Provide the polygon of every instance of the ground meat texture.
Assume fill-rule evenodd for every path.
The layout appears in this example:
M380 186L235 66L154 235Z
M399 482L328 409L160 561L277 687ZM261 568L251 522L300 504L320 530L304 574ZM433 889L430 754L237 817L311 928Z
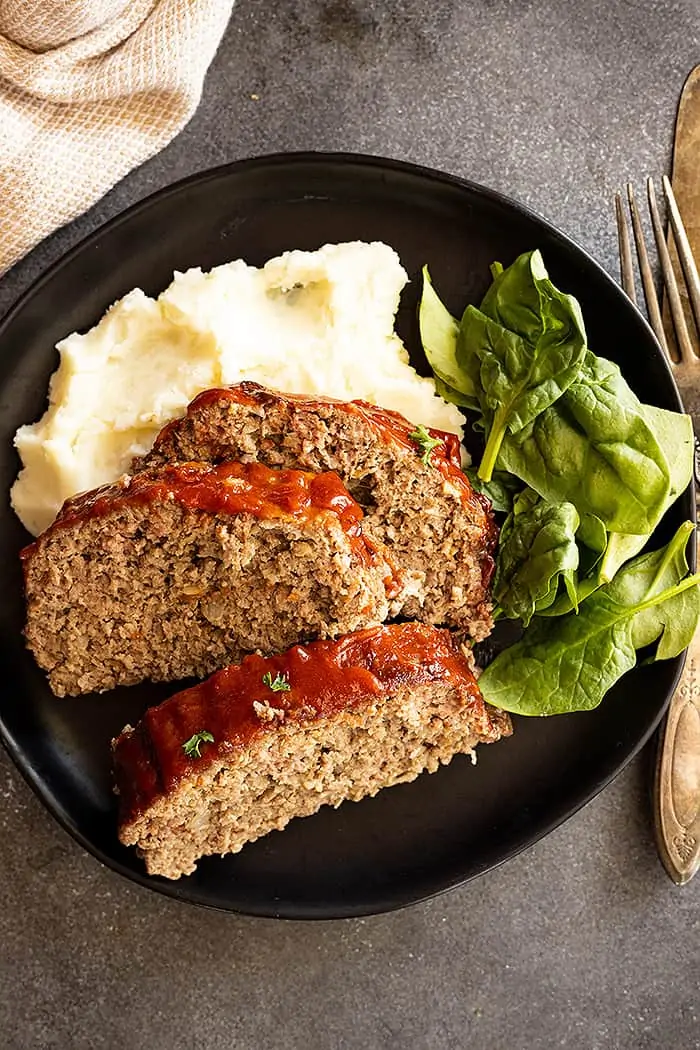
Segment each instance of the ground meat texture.
M433 772L459 752L470 753L478 743L492 742L512 732L508 715L484 704L468 658L449 633L424 624L404 623L362 630L333 642L315 642L267 660L255 655L149 710L136 728L127 726L113 743L116 786L120 801L119 837L125 845L136 846L149 872L173 879L192 873L201 856L237 852L246 844L322 807L374 795L382 788L412 780L424 771Z
M490 589L496 531L488 503L474 491L461 469L457 436L430 430L440 442L423 464L421 448L411 436L417 427L398 414L359 401L345 402L281 394L247 381L232 387L204 392L193 401L186 414L163 429L149 455L134 468L193 458L217 462L231 458L261 462L274 467L295 466L305 470L335 470L365 511L365 533L388 548L395 564L404 572L403 588L391 606L391 614L457 627L480 641L492 631Z
M47 671L51 688L59 696L101 691L146 680L174 680L189 676L203 677L254 650L272 654L309 637L331 637L385 620L395 581L381 552L362 535L361 510L335 475L315 475L294 471L275 471L258 464L191 464L151 470L67 502L55 523L23 553L27 607L26 641L40 666Z

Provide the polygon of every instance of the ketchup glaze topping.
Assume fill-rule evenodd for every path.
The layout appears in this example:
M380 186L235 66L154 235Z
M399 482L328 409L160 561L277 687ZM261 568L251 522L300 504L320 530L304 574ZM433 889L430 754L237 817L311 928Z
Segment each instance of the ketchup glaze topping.
M44 537L56 531L90 519L102 517L125 505L176 502L185 507L215 514L250 514L261 519L288 518L303 524L322 514L333 513L348 538L354 554L362 563L372 565L378 560L378 549L364 534L361 526L363 511L334 472L317 474L293 469L271 469L259 463L228 462L217 465L198 463L178 464L145 471L80 495L66 502L55 521L39 539L21 551L22 560L28 559ZM386 581L388 597L399 591L398 581L391 575Z
M249 380L235 385L207 390L196 396L187 408L186 417L195 416L201 408L223 401L252 406L261 406L276 400L294 407L300 411L315 411L330 403L348 414L361 416L386 443L396 443L407 449L416 450L417 446L410 436L417 428L398 412L382 408L361 400L344 401L329 397L317 398L273 391ZM441 442L431 453L430 463L443 477L457 488L464 505L478 504L483 511L490 508L488 501L475 492L461 468L460 442L457 435L434 428L426 428L429 434ZM155 450L168 441L172 432L182 423L180 418L167 424L159 434L154 445Z
M446 630L415 622L364 629L333 641L321 641L295 646L283 654L267 658L255 654L215 674L202 683L178 693L157 707L149 709L134 731L124 731L114 743L114 760L122 822L130 822L160 797L173 791L183 779L248 746L260 733L275 732L289 724L312 723L352 708L372 697L383 698L398 686L444 681L460 688L468 703L487 720L489 715L467 660ZM202 743L200 758L186 755L182 745L194 735L205 731L212 735L215 741ZM290 689L274 691L263 680L274 681L279 675Z
M382 408L361 400L345 401L329 397L313 397L274 391L250 380L235 385L208 389L197 395L189 405L184 416L170 422L161 430L153 446L156 452L167 444L184 420L196 418L201 409L223 402L261 408L268 404L280 402L299 412L316 412L331 404L339 410L359 418L386 444L412 450L418 456L420 451L411 436L416 430L415 426L398 412ZM482 564L482 586L489 587L495 568L494 556L498 535L489 500L475 490L461 468L460 442L456 434L428 427L427 432L441 443L432 450L430 457L430 469L435 470L459 498L464 508L484 525L484 544Z

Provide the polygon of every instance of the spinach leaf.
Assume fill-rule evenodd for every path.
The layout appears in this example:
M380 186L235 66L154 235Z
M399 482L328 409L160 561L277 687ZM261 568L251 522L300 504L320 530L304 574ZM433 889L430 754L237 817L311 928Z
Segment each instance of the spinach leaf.
M689 416L644 404L643 409L648 423L653 430L669 465L670 475L669 491L658 516L658 521L687 487L693 474L694 444L692 422ZM600 582L607 582L613 579L619 568L642 550L649 538L648 533L638 534L628 534L612 533L609 538L603 562L600 568Z
M458 365L469 377L483 413L489 423L486 447L478 473L484 481L490 480L505 433L515 434L555 402L572 383L578 374L586 347L586 335L580 308L575 299L559 291L550 281L539 250L523 254L505 270L496 270L496 276L479 309L468 305L462 318L456 352Z
M538 609L538 615L549 618L567 615L579 607L589 596L600 588L601 584L597 574L582 575L581 568L581 549L579 555L579 577L575 583L575 592L559 593L551 606Z
M685 553L689 537L695 534L692 522L684 522L666 548L643 555L636 560L634 572L621 571L606 588L608 595L623 605L632 605L671 586L677 581L684 578L689 571ZM683 593L659 606L653 606L635 617L633 623L633 641L637 649L650 644L662 633L656 655L657 660L677 655L690 644L700 615L700 593L696 588Z
M604 586L589 597L577 613L551 620L537 618L517 643L497 656L481 675L479 682L484 698L493 705L522 715L545 715L592 709L600 704L607 690L636 662L635 649L658 641L655 658L661 660L678 654L692 636L700 616L699 574L688 576L683 552L689 532L686 524L663 551L636 559L623 569L614 583ZM673 620L682 618L682 624L677 627Z
M590 513L600 519L610 532L648 533L655 527L669 499L671 468L648 420L647 411L623 379L617 366L587 350L580 374L559 400L517 433L504 436L498 466L515 474L551 502L573 502L581 517Z
M579 567L578 572L579 580L591 575L599 564L606 550L608 539L608 534L603 522L593 514L584 514L580 521L576 536L577 543L579 550Z
M659 521L691 481L693 470L694 443L691 418L685 415L648 405L642 405L643 411L656 436L669 464L670 476L669 492L659 515ZM600 586L611 581L623 564L640 553L650 538L650 533L628 534L612 532L608 535L602 562L596 556L593 565L581 549L579 576L586 576L596 567L596 575L579 580L577 587L577 596L579 603ZM567 595L559 595L555 603L547 609L541 611L543 616L556 616L566 614L574 607ZM584 524L589 516L583 515L577 538L591 548L594 535L589 531L584 533Z
M585 513L580 520L577 536L577 541L593 553L596 557L600 557L606 550L608 539L608 533L602 520L593 514Z
M603 595L590 599L578 613L552 620L535 620L521 640L498 655L478 679L485 700L494 706L523 715L550 715L595 708L619 677L634 666L636 657L626 619L619 619L620 608Z
M511 265L504 269L500 263L494 263L491 269L494 281L482 300L481 311L496 322L520 335L534 346L543 338L557 346L564 332L572 329L572 337L586 343L584 322L579 303L574 297L558 290L550 279L540 251L536 250L520 255Z
M445 382L435 373L434 378L435 388L438 395L446 401L471 410L475 410L475 403L473 398L455 389Z
M551 605L556 597L561 580L570 598L575 602L575 577L579 562L579 553L575 537L579 522L579 515L572 503L551 504L543 500L531 489L525 489L514 501L512 510L501 529L494 586L494 597L506 617L521 619L526 627L535 613Z
M576 540L579 552L579 562L577 578L573 589L567 589L566 593L559 593L551 606L537 608L538 614L548 617L565 615L573 610L602 584L597 570L606 549L608 534L602 521L593 515L586 514L581 519L576 535Z
M419 310L419 325L422 344L428 362L433 372L442 385L437 392L447 400L465 407L478 409L479 403L471 380L468 374L463 371L457 362L456 350L459 325L446 308L435 291L427 266L423 266L423 287Z
M507 513L511 511L514 497L523 487L522 482L512 474L500 471L495 471L490 481L486 483L480 479L475 469L467 468L465 473L475 490L484 495L491 501L493 511Z

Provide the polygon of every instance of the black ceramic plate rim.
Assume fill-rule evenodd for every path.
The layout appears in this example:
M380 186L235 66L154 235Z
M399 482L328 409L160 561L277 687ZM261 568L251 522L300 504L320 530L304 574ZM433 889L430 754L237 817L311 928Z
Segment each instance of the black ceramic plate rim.
M670 379L678 411L683 408L669 363L646 319L602 266L582 247L535 211L504 194L475 182L431 168L393 159L352 153L303 151L271 154L237 161L201 171L155 191L106 222L81 240L40 275L21 295L0 321L0 344L11 321L54 275L106 234L140 213L148 211L153 202L181 192L184 188L250 169L314 162L339 167L349 164L417 175L430 180L460 187L537 223L568 250L573 251L615 291L621 307L633 312L651 337ZM485 862L479 869L463 877L436 879L433 888L416 894L402 892L369 908L366 904L328 912L321 906L312 914L304 904L297 908L287 905L283 914L276 912L272 900L267 907L252 906L234 909L240 914L278 918L317 920L357 917L387 912L432 899L502 865L545 837L585 807L624 770L650 739L664 716L683 669L685 654L679 663L666 697L654 721L620 759L617 766L574 804L565 806L558 812L554 806L551 819L542 825L535 835L528 834L505 850L497 860ZM149 876L127 867L97 848L46 788L43 780L25 758L23 749L11 734L0 709L0 737L7 752L25 780L57 821L84 849L104 865L133 882L176 900L217 911L235 910L211 904L193 888L183 894L180 883Z

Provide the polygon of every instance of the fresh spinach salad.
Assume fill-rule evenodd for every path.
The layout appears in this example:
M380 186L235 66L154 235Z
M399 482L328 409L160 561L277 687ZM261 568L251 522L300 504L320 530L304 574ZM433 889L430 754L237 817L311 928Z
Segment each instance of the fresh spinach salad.
M465 409L486 440L481 462L467 471L474 487L489 498L502 519L494 579L495 618L520 621L524 629L519 640L499 653L480 675L483 697L494 706L523 715L551 715L595 708L618 679L636 664L639 650L647 661L675 658L690 643L700 616L700 574L690 575L685 551L695 525L685 521L665 548L642 554L664 514L690 482L693 466L693 435L690 417L641 403L615 364L595 354L588 345L583 315L576 299L554 287L539 250L520 255L506 270L497 262L491 268L493 280L479 307L468 305L459 321L447 311L424 268L419 317L422 344L441 396Z

